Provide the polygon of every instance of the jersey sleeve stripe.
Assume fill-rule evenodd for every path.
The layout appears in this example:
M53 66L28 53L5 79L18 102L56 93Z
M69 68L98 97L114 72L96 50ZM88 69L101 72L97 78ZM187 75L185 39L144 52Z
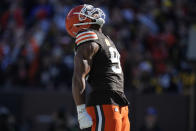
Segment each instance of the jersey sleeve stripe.
M76 42L77 46L78 45L82 43L87 41L99 39L97 38L99 37L95 37L91 36L92 37L86 37Z
M75 38L77 39L75 40L79 39L84 36L89 35L97 35L94 33L86 33L81 35Z
M80 40L87 37L92 37L97 38L97 35L92 34L94 35L91 34L89 35L85 35L80 37L76 39L76 43Z
M76 37L76 38L81 37L79 36L89 33L97 34L95 32L91 31L84 31L86 32L79 33Z

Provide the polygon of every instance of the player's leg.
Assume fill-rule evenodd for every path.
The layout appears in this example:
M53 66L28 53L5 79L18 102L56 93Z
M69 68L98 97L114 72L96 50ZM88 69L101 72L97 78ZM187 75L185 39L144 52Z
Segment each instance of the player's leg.
M96 111L95 113L96 108L93 106L89 106L91 107L87 107L86 109L88 113L91 117L93 121L93 124L91 130L88 131L96 131L97 122L96 118L97 120L96 115Z
M119 106L113 105L102 105L105 117L105 126L104 130L105 129L104 131L121 131L122 125L122 115L121 117Z
M91 131L121 131L122 125L122 116L121 116L119 107L114 105L96 105L98 106L87 107L87 111L92 118L93 122L93 127L92 125Z
M128 106L123 107L121 108L122 122L122 130L120 131L130 131L130 125L129 116L128 118L129 111Z
M93 106L87 107L87 111L90 116L91 116L93 121L93 125L91 129L91 131L105 131L105 115L103 109L104 108L100 105L95 105L97 106Z

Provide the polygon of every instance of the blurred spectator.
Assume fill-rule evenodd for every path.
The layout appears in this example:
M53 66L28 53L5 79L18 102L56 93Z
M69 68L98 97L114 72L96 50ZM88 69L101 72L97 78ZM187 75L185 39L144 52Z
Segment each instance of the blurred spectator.
M16 125L14 116L12 115L6 107L0 107L0 130L3 131L16 131Z
M189 31L189 26L196 23L196 4L195 0L100 0L98 1L86 0L86 3L92 4L101 8L106 12L106 23L103 28L103 32L114 40L117 47L121 55L121 62L124 73L125 81L125 89L135 93L141 94L152 93L156 94L167 93L177 93L189 95L191 91L191 87L196 83L196 77L190 63L187 62L186 55L188 43ZM9 89L20 87L25 88L36 88L48 90L71 90L73 66L74 48L74 43L73 39L69 37L65 29L65 16L73 6L78 5L80 0L36 0L32 1L22 0L1 0L0 9L0 88ZM50 131L55 131L68 130L72 131L77 130L74 126L74 120L63 108L53 115ZM15 120L7 108L2 107L0 110L0 131L15 131ZM157 124L157 111L153 108L148 108L147 111L144 124L140 131L159 131ZM25 121L23 130L27 130L32 127L31 122Z
M153 107L148 107L146 111L145 119L144 120L144 124L140 129L140 131L161 131L160 127L159 126L157 120L158 122L158 118L156 117L158 117L157 110Z
M195 18L194 16L195 8L193 9L194 1L151 0L139 1L122 0L122 1L115 0L87 1L86 2L102 8L106 13L106 23L103 28L105 34L110 36L114 40L121 55L121 61L125 76L125 86L126 90L131 90L140 93L155 93L159 94L168 92L189 94L189 89L193 84L195 80L195 75L192 71L191 67L187 62L186 57L186 51L188 43L188 35L189 25L191 25ZM65 27L65 16L74 5L78 4L79 0L74 1L70 0L37 0L29 2L22 0L12 1L2 0L0 7L0 87L14 87L37 88L59 90L69 90L71 86L72 70L73 72L74 41L67 34ZM184 69L183 63L187 63L189 69Z
M78 129L76 125L76 120L74 120L74 118L70 115L68 113L64 108L60 108L58 111L53 114L52 122L51 122L50 126L49 131L77 131Z

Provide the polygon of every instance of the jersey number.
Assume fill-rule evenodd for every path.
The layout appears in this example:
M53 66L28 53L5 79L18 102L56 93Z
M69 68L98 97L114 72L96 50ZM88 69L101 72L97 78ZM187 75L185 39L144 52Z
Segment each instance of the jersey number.
M119 74L120 73L122 73L122 70L120 62L120 55L118 51L116 51L118 50L113 47L109 47L109 51L111 56L110 59L113 64L117 63L116 64L118 65L113 65L112 67L112 71Z

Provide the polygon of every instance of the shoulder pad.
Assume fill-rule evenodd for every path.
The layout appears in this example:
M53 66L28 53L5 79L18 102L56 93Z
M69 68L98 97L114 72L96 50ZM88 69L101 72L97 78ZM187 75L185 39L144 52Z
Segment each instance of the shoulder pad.
M98 38L97 34L95 32L91 31L82 31L84 32L80 32L76 37L76 41L75 42L77 46L82 43L85 42L92 40L97 40Z

